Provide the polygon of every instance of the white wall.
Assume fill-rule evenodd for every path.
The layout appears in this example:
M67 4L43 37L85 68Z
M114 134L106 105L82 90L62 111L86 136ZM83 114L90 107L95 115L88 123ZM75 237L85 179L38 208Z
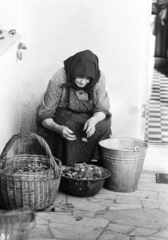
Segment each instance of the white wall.
M18 62L19 81L21 85L21 93L20 98L22 102L22 131L35 131L35 111L45 90L49 80L59 68L63 66L63 61L72 54L85 49L89 49L99 56L100 66L106 77L108 90L111 102L111 109L113 116L113 124L112 128L114 136L122 136L143 138L141 129L144 125L141 116L141 107L144 102L146 89L149 40L150 14L151 0L122 0L118 1L110 0L42 0L18 0L17 19L18 17L17 29L22 35L21 41L25 43L28 49L23 52L23 60Z
M18 76L18 62L16 56L17 42L11 48L0 57L0 153L8 140L10 139L13 134L20 132L21 124L21 117L22 113L21 102L21 94L20 90L21 88L21 84L20 80ZM1 11L0 18L0 29L5 29L9 30L17 27L17 0L10 1L12 0L0 0L0 7Z
M23 84L23 118L22 126L25 131L33 129L32 121L32 117L35 113L33 108L39 104L39 99L45 90L48 82L57 69L63 66L63 60L75 53L84 49L90 49L98 55L100 60L100 67L105 74L107 81L107 85L111 101L111 110L113 114L113 134L123 136L140 137L141 109L143 101L144 82L146 81L149 35L151 2L148 0L122 0L118 1L104 0L52 0L48 1L34 0L26 1L20 0L20 6L22 14L20 21L20 30L23 35L23 38L28 48L24 55L24 59L19 70L23 73L21 80Z
M18 13L18 0L0 0L0 7L1 11L0 18L0 28L5 29L10 29L15 28L17 27Z

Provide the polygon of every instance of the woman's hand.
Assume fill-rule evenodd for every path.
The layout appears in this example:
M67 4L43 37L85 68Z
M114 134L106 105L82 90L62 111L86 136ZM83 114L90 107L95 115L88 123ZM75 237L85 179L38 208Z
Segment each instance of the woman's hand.
M68 127L61 125L60 125L54 122L52 118L47 119L43 120L42 125L48 129L55 132L59 133L62 137L70 141L72 141L76 140L76 136L74 135L72 129L71 131Z
M83 131L86 131L87 137L88 138L92 136L94 134L95 130L95 124L93 118L91 118L87 120L84 125Z
M91 118L86 121L84 126L83 130L86 130L87 138L92 136L94 133L96 129L95 127L97 123L98 123L104 119L105 119L106 115L102 112L96 112Z
M77 139L75 135L72 133L74 132L67 127L65 126L59 126L59 132L63 138L64 138L70 141L73 141Z

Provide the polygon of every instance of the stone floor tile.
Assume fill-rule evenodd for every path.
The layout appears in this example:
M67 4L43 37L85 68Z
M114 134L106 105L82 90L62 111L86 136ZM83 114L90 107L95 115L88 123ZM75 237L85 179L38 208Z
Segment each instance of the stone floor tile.
M37 231L45 231L43 232L47 231L48 227L48 225L40 225L36 224L34 229L32 230Z
M168 193L163 192L159 192L159 196L160 210L168 214Z
M158 199L144 199L141 201L144 208L152 209L153 208L159 208L160 204Z
M168 240L168 184L159 184L155 183L155 172L146 170L142 170L137 191L128 193L114 192L104 188L101 189L100 192L93 197L87 198L79 198L67 195L59 191L53 204L50 208L43 212L36 212L35 226L32 230L29 236L29 240L79 240Z
M111 231L106 231L100 236L99 237L97 240L131 240L131 238L129 236L116 233L115 233Z
M156 183L156 179L152 178L153 179L149 178L150 179L146 178L140 178L139 180L139 184L142 183L142 184L145 183L154 183L155 184Z
M96 240L99 235L100 235L103 230L103 228L97 228L85 226L80 226L72 225L74 226L68 224L56 223L58 224L51 223L50 225L50 229L53 234L55 237L56 238L72 240Z
M168 240L164 238L165 239L161 238L147 237L141 237L135 236L133 239L134 240ZM132 240L132 239L131 239L131 240Z
M51 211L56 212L69 212L71 210L69 206L66 204L64 205L56 205L51 208Z
M71 212L71 205L70 207L67 203L65 204L61 203L63 204L57 204L53 203L53 205L51 205L47 210L46 208L45 212Z
M116 192L110 191L104 188L102 188L99 193L94 196L95 199L104 199L115 200L116 198Z
M91 227L104 227L110 222L106 219L96 219L87 217L83 217L79 219L80 218L71 215L71 216L66 214L66 212L63 216L63 214L53 213L45 213L45 219L49 221L49 227L51 223L57 225L57 223L67 224L74 225L81 225Z
M141 190L146 190L158 192L167 192L168 194L168 184L164 184L150 183L142 183L140 182L138 186L138 189Z
M154 175L155 173L155 171L149 170L143 168L141 174L142 175L146 175L144 174L150 175Z
M102 201L100 200L96 202L92 202L88 200L90 199L80 198L76 198L68 196L68 200L67 198L68 204L69 204L77 209L82 210L94 212L106 210L110 205L111 204L111 200L106 200Z
M55 200L54 199L54 203L61 203L65 204L66 203L66 199L67 195L61 191L58 191L58 195L57 193Z
M144 190L139 190L135 191L135 192L130 194L130 196L140 197L138 198L142 199L147 198L145 199L149 198L153 198L152 199L158 198L158 193L154 191L150 191L146 190L142 191Z
M55 199L53 203L50 207L45 210L45 212L51 211L52 209L52 212L55 208L55 211L66 211L70 210L68 208L66 197L67 199L67 195L59 191L58 190L58 194L57 194Z
M151 174L146 173L148 174L143 173L145 174L141 174L139 181L140 182L152 183L156 183L156 178L155 173Z
M42 219L45 221L48 221L46 222L50 221L56 217L54 216L60 216L62 215L63 217L70 216L73 214L70 212L36 212L36 219L39 221L39 219ZM41 221L43 220L40 220Z
M148 177L146 178L151 177L155 177L155 171L146 171L142 169L142 171L140 177Z
M116 193L116 192L109 190L103 187L98 194L108 194L115 195Z
M168 193L166 192L159 192L159 202L162 204L168 204Z
M99 199L103 200L104 199L114 201L116 198L116 194L112 194L106 193L108 194L99 194L95 196L95 199Z
M41 240L42 239L48 239L46 240L54 238L53 234L52 233L48 228L43 230L43 229L36 228L34 229L30 232L29 237L31 239Z
M111 204L111 207L110 205L109 210L119 210L134 209L141 209L142 208L142 204L140 203L138 204Z
M70 211L70 208L68 204L67 203L67 195L59 191L55 199L53 204L47 209L45 211L47 212L54 211L52 212L56 211L54 212L60 211L58 212L63 212L67 211L66 212Z
M91 217L91 218L95 217L95 213L94 212L84 211L79 211L81 210L74 209L73 212L73 216L78 217Z
M136 229L132 231L129 235L132 236L149 236L157 232L157 231L145 228L136 228Z
M152 178L150 177L148 178L141 178L139 179L139 183L156 183L156 180L153 176Z
M120 196L128 196L133 194L135 192L113 192L112 190L112 194L113 193L117 196L115 197Z
M140 202L140 199L137 197L126 195L128 196L117 196L116 201L117 204L121 204L119 203L124 204L138 204L139 206Z
M47 240L63 240L61 239L56 238L58 239L55 238L47 238ZM39 239L38 240L46 240L46 238L41 238ZM26 240L34 240L34 238L29 238ZM36 240L38 239L36 237Z
M162 230L166 227L168 226L168 215L156 209L129 209L131 210L113 211L108 211L104 212L102 216L98 216L101 217L103 219L107 219L111 222L118 224L125 225L127 222L127 226L138 227L146 228L146 225L149 229L158 230L156 231Z
M158 198L158 193L156 191L144 190L138 190L140 189L137 190L133 192L124 193L120 192L116 192L116 197L119 196L125 196L123 197L130 196L142 198Z
M87 200L92 203L98 203L98 204L102 203L103 200L104 205L108 206L107 207L111 204L115 202L116 199L103 199L102 201L102 198L94 198Z
M52 205L53 206L59 206L63 205L63 206L67 204L67 195L59 191L58 194L57 194L55 199Z
M127 225L121 225L110 223L107 228L107 230L111 230L111 231L120 233L125 234L127 234L135 229L135 227L125 226Z
M110 231L106 231L100 236L99 236L98 240L114 240L115 236L116 238L116 233L114 233Z
M167 238L168 240L168 229L164 229L166 230L163 230L159 232L158 233L153 235L154 237Z
M167 214L168 214L168 205L162 204L160 204L160 208L159 209L163 212Z
M42 216L42 215L41 213L41 217L38 217L37 213L35 219L36 224L41 225L48 225L48 220L44 219Z
M144 238L140 237L136 237L136 236L132 239L135 240L149 240L149 238L143 237Z

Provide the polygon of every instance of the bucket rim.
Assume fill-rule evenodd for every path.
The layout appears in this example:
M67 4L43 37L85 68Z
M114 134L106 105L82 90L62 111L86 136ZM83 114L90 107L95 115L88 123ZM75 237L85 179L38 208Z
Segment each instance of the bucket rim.
M99 142L98 144L102 147L106 149L115 150L113 151L118 151L118 149L115 149L114 147L114 149L110 147L106 147L101 144L101 142L112 139L123 140L135 140L139 142L144 143L147 145L138 149L140 150L143 149L147 149L149 147L147 142L143 140L135 138L123 137L109 137L111 138L104 139L100 141ZM128 153L129 150L120 149L120 151L127 151Z

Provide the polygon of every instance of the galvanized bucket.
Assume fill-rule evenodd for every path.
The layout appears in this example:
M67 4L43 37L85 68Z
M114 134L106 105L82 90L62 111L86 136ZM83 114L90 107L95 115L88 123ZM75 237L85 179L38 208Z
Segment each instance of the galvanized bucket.
M120 192L133 192L137 190L140 176L141 173L148 146L147 143L141 140L130 138L121 138L111 137L113 138L106 139L99 142L100 150L101 150L102 162L103 167L107 169L111 172L111 176L107 179L106 179L104 187L111 191Z

